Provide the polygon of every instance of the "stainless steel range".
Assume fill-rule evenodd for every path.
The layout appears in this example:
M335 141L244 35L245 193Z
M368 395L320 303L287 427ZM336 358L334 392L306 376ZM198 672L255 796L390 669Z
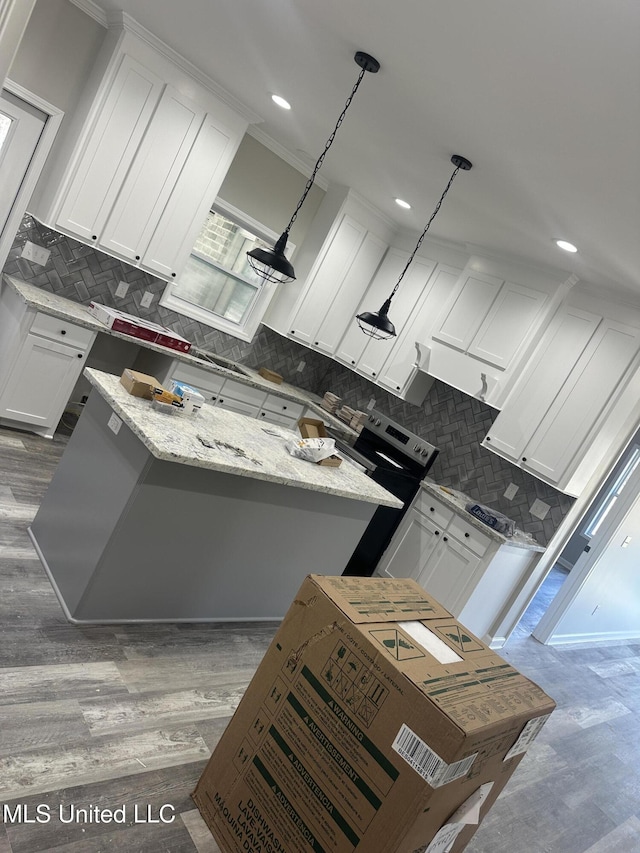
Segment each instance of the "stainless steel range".
M353 446L354 455L360 463L367 466L370 477L403 502L403 508L378 507L348 563L344 575L368 576L372 575L382 555L419 488L419 484L433 464L438 454L438 449L420 437L408 431L379 411L371 410L361 433ZM347 454L349 448L343 448Z

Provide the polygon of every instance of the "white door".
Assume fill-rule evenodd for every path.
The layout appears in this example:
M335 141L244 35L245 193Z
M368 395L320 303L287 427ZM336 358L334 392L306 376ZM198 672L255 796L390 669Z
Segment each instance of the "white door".
M47 115L3 89L0 99L0 234L2 234L15 202L45 125L47 119Z
M640 491L640 447L634 445L630 450L626 464L610 485L585 529L590 535L589 550L582 553L547 611L534 630L533 636L541 642L549 644L608 640L617 641L640 637Z

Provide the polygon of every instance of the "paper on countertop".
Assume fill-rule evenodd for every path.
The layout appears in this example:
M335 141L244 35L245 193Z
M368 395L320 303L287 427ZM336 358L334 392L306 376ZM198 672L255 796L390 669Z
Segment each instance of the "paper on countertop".
M446 853L450 850L461 831L468 825L478 825L480 821L480 813L482 805L487 798L493 786L493 781L484 784L473 793L459 808L452 816L447 824L442 827L425 850L424 853Z

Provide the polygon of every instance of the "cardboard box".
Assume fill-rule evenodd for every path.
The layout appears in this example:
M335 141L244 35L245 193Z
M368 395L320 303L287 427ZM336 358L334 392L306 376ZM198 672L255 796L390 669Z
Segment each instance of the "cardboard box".
M196 786L193 797L223 853L268 851L274 853L425 853L461 853L553 709L555 704L543 691L477 639L412 580L313 576L307 577Z
M120 382L130 395L152 400L154 388L162 388L162 386L155 377L128 368L123 371Z
M113 331L153 343L171 349L188 353L192 346L190 342L171 330L149 321L103 305L99 303L91 302L88 307L89 313L95 318Z
M339 467L342 463L341 457L334 455L321 460L317 464L322 466L331 467Z
M258 371L259 375L267 380L280 385L283 381L283 377L278 373L267 368L261 367Z
M312 438L327 437L327 433L324 425L323 420L306 417L302 417L296 422L300 433L303 438Z

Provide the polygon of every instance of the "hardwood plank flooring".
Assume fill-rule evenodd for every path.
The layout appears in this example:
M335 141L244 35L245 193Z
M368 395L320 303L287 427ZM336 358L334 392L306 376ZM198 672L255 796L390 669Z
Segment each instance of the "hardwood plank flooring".
M9 820L0 826L0 853L159 853L221 853L189 796L275 631L275 624L69 626L28 539L27 529L67 442L62 434L50 441L17 431L0 428L0 799L10 818L19 804L31 814L38 805L50 808L51 820L41 825ZM501 654L550 693L559 705L468 847L469 853L640 853L640 643L553 648L540 645L529 634L566 575L554 572ZM126 808L126 823L66 823L59 819L71 807ZM171 823L135 823L133 809L154 814L167 803L176 817Z

